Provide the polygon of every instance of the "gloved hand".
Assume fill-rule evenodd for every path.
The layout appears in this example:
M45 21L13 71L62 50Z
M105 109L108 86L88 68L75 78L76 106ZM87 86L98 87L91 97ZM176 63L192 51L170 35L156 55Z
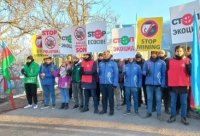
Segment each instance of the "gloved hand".
M146 75L147 77L150 73L150 70L148 68L146 71Z
M84 68L82 66L80 69L80 74L83 75L84 73Z
M21 71L22 74L26 77L27 77L27 73L24 71L24 67Z

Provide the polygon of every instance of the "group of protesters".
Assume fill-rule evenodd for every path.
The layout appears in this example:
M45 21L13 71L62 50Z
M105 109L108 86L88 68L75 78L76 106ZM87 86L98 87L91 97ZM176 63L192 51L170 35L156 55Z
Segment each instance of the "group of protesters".
M28 56L26 63L21 71L25 77L24 80L26 93L28 104L23 108L28 108L33 107L34 109L38 108L37 101L37 76L39 75L44 93L45 98L44 105L41 109L48 109L51 101L52 106L50 107L55 110L56 102L56 98L54 86L55 86L55 77L58 77L58 87L60 91L62 104L58 109L69 109L69 99L70 101L69 91L71 88L75 104L72 109L79 109L81 113L89 111L89 98L93 97L94 114L103 114L107 113L108 100L109 102L109 114L111 117L114 113L114 96L116 99L116 108L120 109L121 106L126 105L126 110L124 114L125 115L131 114L131 107L133 103L133 110L135 114L138 114L142 103L147 105L147 114L142 118L148 118L152 116L152 112L157 111L157 120L161 120L161 112L162 98L164 103L165 112L171 115L167 122L170 123L176 121L176 115L179 114L179 110L181 110L181 122L185 125L189 124L186 118L190 116L190 93L191 89L190 85L191 65L191 47L184 48L181 44L175 47L175 57L169 58L164 50L156 51L152 51L149 59L145 61L139 52L131 58L123 59L113 59L109 50L102 53L98 54L98 58L95 62L91 53L83 54L83 59L76 55L72 56L72 60L71 62L63 60L61 66L57 67L53 62L51 57L46 57L40 67L34 60L32 56ZM102 103L102 109L99 111L99 104ZM142 94L144 94L144 101L142 98ZM134 102L131 102L132 97ZM124 101L121 103L121 98Z

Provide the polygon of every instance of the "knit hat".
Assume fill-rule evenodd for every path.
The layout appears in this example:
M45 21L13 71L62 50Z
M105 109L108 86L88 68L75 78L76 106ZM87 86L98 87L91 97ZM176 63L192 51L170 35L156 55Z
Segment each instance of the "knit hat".
M135 58L142 58L142 55L138 53L138 54L135 55Z
M166 51L164 50L160 50L160 52L163 52L161 53L166 54Z
M158 51L151 51L151 54L155 53L153 54L158 54Z

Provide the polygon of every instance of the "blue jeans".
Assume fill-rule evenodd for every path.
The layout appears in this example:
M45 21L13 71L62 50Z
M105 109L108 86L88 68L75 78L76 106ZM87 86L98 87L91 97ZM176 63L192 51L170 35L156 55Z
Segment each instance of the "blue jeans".
M134 87L125 87L126 95L126 102L127 110L130 110L130 106L131 100L130 102L131 93L133 96L134 106L134 110L137 111L138 111L138 88Z
M98 105L96 91L95 89L84 89L85 103L84 108L89 109L89 105L88 107L89 103L89 93L91 93L91 95L93 98L94 105L94 109L98 110Z
M59 88L60 90L61 97L62 103L69 103L69 89L67 88Z
M146 86L147 98L147 113L152 113L152 108L153 94L155 90L156 98L156 102L157 114L161 114L161 105L162 93L161 88L160 86L152 85L148 85Z
M103 110L107 112L107 108L108 100L109 99L110 112L114 112L114 89L113 89L111 84L100 84L100 89L102 94L102 98Z
M177 98L178 94L180 98L181 108L181 117L184 118L186 117L187 111L187 99L188 93L181 93L177 94L179 93L173 92L171 90L170 94L171 100L171 116L176 116L176 108Z
M48 105L49 105L49 97L51 93L52 104L55 104L55 92L54 85L43 85L43 87L45 94L45 104Z

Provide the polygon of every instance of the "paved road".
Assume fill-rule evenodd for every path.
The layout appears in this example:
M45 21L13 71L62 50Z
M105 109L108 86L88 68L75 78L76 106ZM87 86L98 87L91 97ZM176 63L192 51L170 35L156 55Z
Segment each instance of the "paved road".
M143 104L139 111L141 116L138 116L133 113L129 115L124 116L125 106L120 110L115 110L114 116L110 117L108 113L103 115L93 114L92 101L90 101L90 111L84 113L80 113L78 109L71 109L74 103L70 101L70 109L66 110L52 109L48 109L42 110L39 108L37 109L19 109L12 111L6 113L0 114L0 136L114 136L112 135L121 136L132 136L136 135L141 136L154 136L161 135L165 136L170 135L174 135L178 136L189 135L200 136L200 120L188 119L190 126L184 126L180 121L180 116L177 117L177 121L171 124L167 123L166 120L170 117L163 112L162 116L164 121L158 121L154 112L152 117L147 119L143 119L140 117L146 114L146 110ZM58 105L60 104L60 101L57 101ZM99 110L103 107L99 106ZM41 108L42 104L39 104Z

